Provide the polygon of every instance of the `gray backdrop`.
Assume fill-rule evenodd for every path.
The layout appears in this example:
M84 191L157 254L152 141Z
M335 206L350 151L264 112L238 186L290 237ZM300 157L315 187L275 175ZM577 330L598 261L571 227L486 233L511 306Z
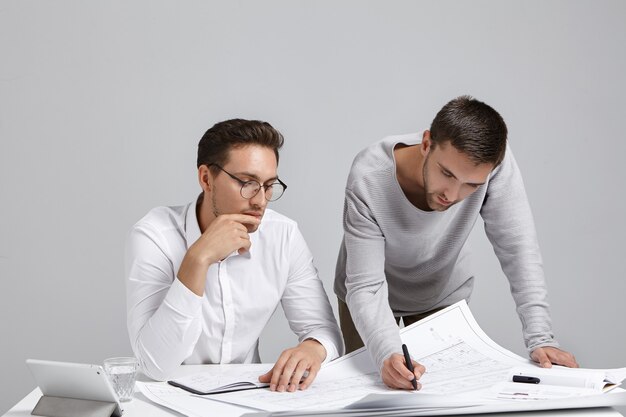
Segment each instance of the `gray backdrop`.
M195 155L198 139L214 122L234 117L267 119L287 137L279 171L290 189L274 208L297 220L312 250L333 306L332 281L337 250L340 242L344 184L353 157L359 150L386 135L412 132L428 127L437 110L455 95L471 94L498 109L508 123L511 143L525 178L543 251L555 329L560 342L575 353L581 364L590 367L626 366L623 350L626 334L620 321L626 285L623 275L624 237L623 157L625 149L620 122L625 119L626 3L622 1L349 1L243 1L48 1L0 0L0 298L1 334L0 413L7 410L35 386L23 360L30 358L100 363L106 357L131 354L125 324L125 297L122 256L125 235L130 226L154 206L184 204L197 196ZM501 345L525 355L519 324L507 284L479 223L471 239L478 280L470 305L483 329ZM263 361L271 361L294 340L279 310L261 339Z

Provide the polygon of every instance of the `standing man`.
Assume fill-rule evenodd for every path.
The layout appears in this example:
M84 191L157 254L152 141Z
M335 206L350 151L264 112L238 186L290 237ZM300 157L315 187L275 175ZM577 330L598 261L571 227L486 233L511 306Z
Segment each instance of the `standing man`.
M283 351L272 370L260 376L259 381L270 383L271 390L288 391L307 388L313 382L322 363L338 357L343 351L340 333L329 302L312 260L312 255L294 221L267 208L267 203L279 199L287 187L277 176L278 152L283 143L283 136L266 122L235 119L216 124L205 133L198 145L198 179L202 192L197 199L184 206L156 207L131 228L126 245L127 319L131 346L145 373L155 379L167 379L180 364L215 364L260 362L257 339L280 302L291 327L299 339L299 345Z
M386 385L393 388L412 389L411 379L420 378L426 369L415 361L415 374L407 369L402 353L398 326L400 318L408 325L471 295L474 277L469 267L464 246L478 216L483 218L487 235L509 281L523 329L524 340L532 359L545 368L553 363L573 367L578 366L573 355L559 349L551 328L542 263L533 220L519 169L507 143L507 130L504 120L493 108L468 96L461 96L447 103L436 116L429 130L414 134L387 137L360 152L355 158L346 184L344 214L344 235L337 263L334 291L338 297L340 321L347 353L366 345Z

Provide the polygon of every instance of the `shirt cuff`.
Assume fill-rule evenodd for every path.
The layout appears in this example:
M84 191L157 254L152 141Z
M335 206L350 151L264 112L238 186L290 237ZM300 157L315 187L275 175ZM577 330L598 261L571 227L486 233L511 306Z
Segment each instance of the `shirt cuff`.
M337 348L331 341L326 338L317 336L309 336L304 340L314 340L320 343L324 347L326 352L326 358L322 361L321 366L339 357L339 354Z
M535 349L539 348L548 347L553 347L559 349L560 349L560 344L557 341L553 341L549 342L537 343L527 348L529 356L533 354L532 353Z

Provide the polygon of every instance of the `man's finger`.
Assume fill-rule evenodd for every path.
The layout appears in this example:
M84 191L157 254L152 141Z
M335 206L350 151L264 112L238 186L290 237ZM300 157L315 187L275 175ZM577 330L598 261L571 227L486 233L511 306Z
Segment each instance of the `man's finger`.
M240 246L238 250L237 250L239 254L242 254L248 251L250 251L249 250L251 246L251 240L250 242L249 238L241 238L239 246Z
M290 380L290 384L287 391L294 392L300 387L301 381L305 372L307 368L307 363L301 360L297 365L292 375Z
M403 357L400 361L398 358L394 358L391 362L392 366L397 372L400 375L406 380L410 381L414 378L414 374L409 370L405 363Z
M413 390L412 379L408 379L404 376L406 375L401 374L396 371L393 377L397 388L407 390Z
M320 369L320 365L312 365L308 370L308 375L305 371L304 378L305 379L301 382L300 387L301 391L306 389L312 384L316 377Z
M567 355L565 362L565 366L567 366L573 368L578 368L579 366L574 356L570 354L571 355Z
M272 376L270 382L270 390L275 391L278 389L280 378L282 375L284 366L288 359L284 357L283 353L279 358L272 369Z
M579 367L573 355L568 352L563 351L559 349L546 349L548 356L551 360L552 363L569 367Z
M282 392L288 391L290 387L290 383L293 376L293 370L288 369L290 368L289 366L285 366L281 375L280 376L278 384L277 391Z
M411 381L405 375L401 373L390 363L389 366L385 367L384 371L386 374L386 378L384 378L386 384L392 388L397 389L412 389L412 385Z
M546 368L551 368L552 364L545 351L541 348L537 348L533 353L533 359L537 362L538 362L541 367Z
M297 364L297 362L291 354L283 354L281 357L282 359L283 355L288 355L285 360L284 365L281 369L281 373L278 377L278 384L276 390L280 392L286 391L289 387L289 383L294 372Z
M242 224L255 225L259 225L261 221L258 217L252 215L242 214L237 213L235 214L231 214L223 215L224 217Z
M273 368L266 373L259 376L259 382L268 383L271 381L272 374L273 372Z
M425 373L426 369L424 366L416 361L412 360L413 365L416 373L416 378L419 379ZM417 373L419 373L419 376L417 376Z

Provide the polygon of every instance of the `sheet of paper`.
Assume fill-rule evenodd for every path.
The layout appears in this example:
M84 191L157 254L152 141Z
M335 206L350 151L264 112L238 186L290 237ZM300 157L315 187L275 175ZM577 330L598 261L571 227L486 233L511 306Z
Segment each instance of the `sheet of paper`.
M202 413L197 412L201 410L194 410L193 402L193 398L186 392L171 386L166 385L162 383L147 383L138 381L136 384L137 389L150 400L157 404L174 410L189 417L201 417Z
M399 416L406 410L410 411L407 415L417 416L424 415L441 415L488 414L498 412L548 410L614 406L626 404L626 391L618 388L610 393L604 394L595 392L591 395L583 395L564 398L553 398L536 401L495 400L485 401L475 398L473 403L468 403L469 406L461 406L448 409L422 408L423 401L417 396L406 395L396 398L390 398L386 395L376 394L371 394L349 407L351 411L362 409L367 410L374 408L387 411L397 410ZM299 416L298 412L280 413L281 417ZM452 397L452 401L458 404L459 398ZM271 416L279 415L272 412Z
M387 391L377 372L353 376L343 378L339 377L322 383L316 380L313 385L306 390L293 392L273 392L267 389L239 392L213 395L214 399L266 410L273 411L300 409L332 409L341 408L359 399L370 392L383 392Z
M247 413L256 412L261 410L237 406L227 403L216 401L212 401L209 397L203 396L198 396L165 384L157 382L153 383L137 382L137 387L140 392L151 401L162 406L173 410L183 415L190 417L206 417L207 415L225 417L237 417Z
M474 403L458 404L454 398L450 407L440 406L435 405L450 398L438 399L439 395L430 395L416 396L407 394L396 397L391 403L388 395L380 394L371 394L358 403L350 406L350 408L335 410L297 410L278 412L271 412L247 413L242 417L307 417L312 416L341 417L408 416L415 417L419 416L474 415L487 415L491 413L513 412L600 407L616 406L626 403L626 391L619 389L609 394L598 394L567 399L519 402L511 401L494 401L475 405L476 401ZM595 408L592 415L611 415L615 413L612 409ZM573 410L572 415L577 415L579 410ZM419 397L419 406L414 402Z
M599 394L595 389L551 385L545 384L523 384L511 382L497 383L490 389L493 399L522 401L537 400L545 400L574 397Z

